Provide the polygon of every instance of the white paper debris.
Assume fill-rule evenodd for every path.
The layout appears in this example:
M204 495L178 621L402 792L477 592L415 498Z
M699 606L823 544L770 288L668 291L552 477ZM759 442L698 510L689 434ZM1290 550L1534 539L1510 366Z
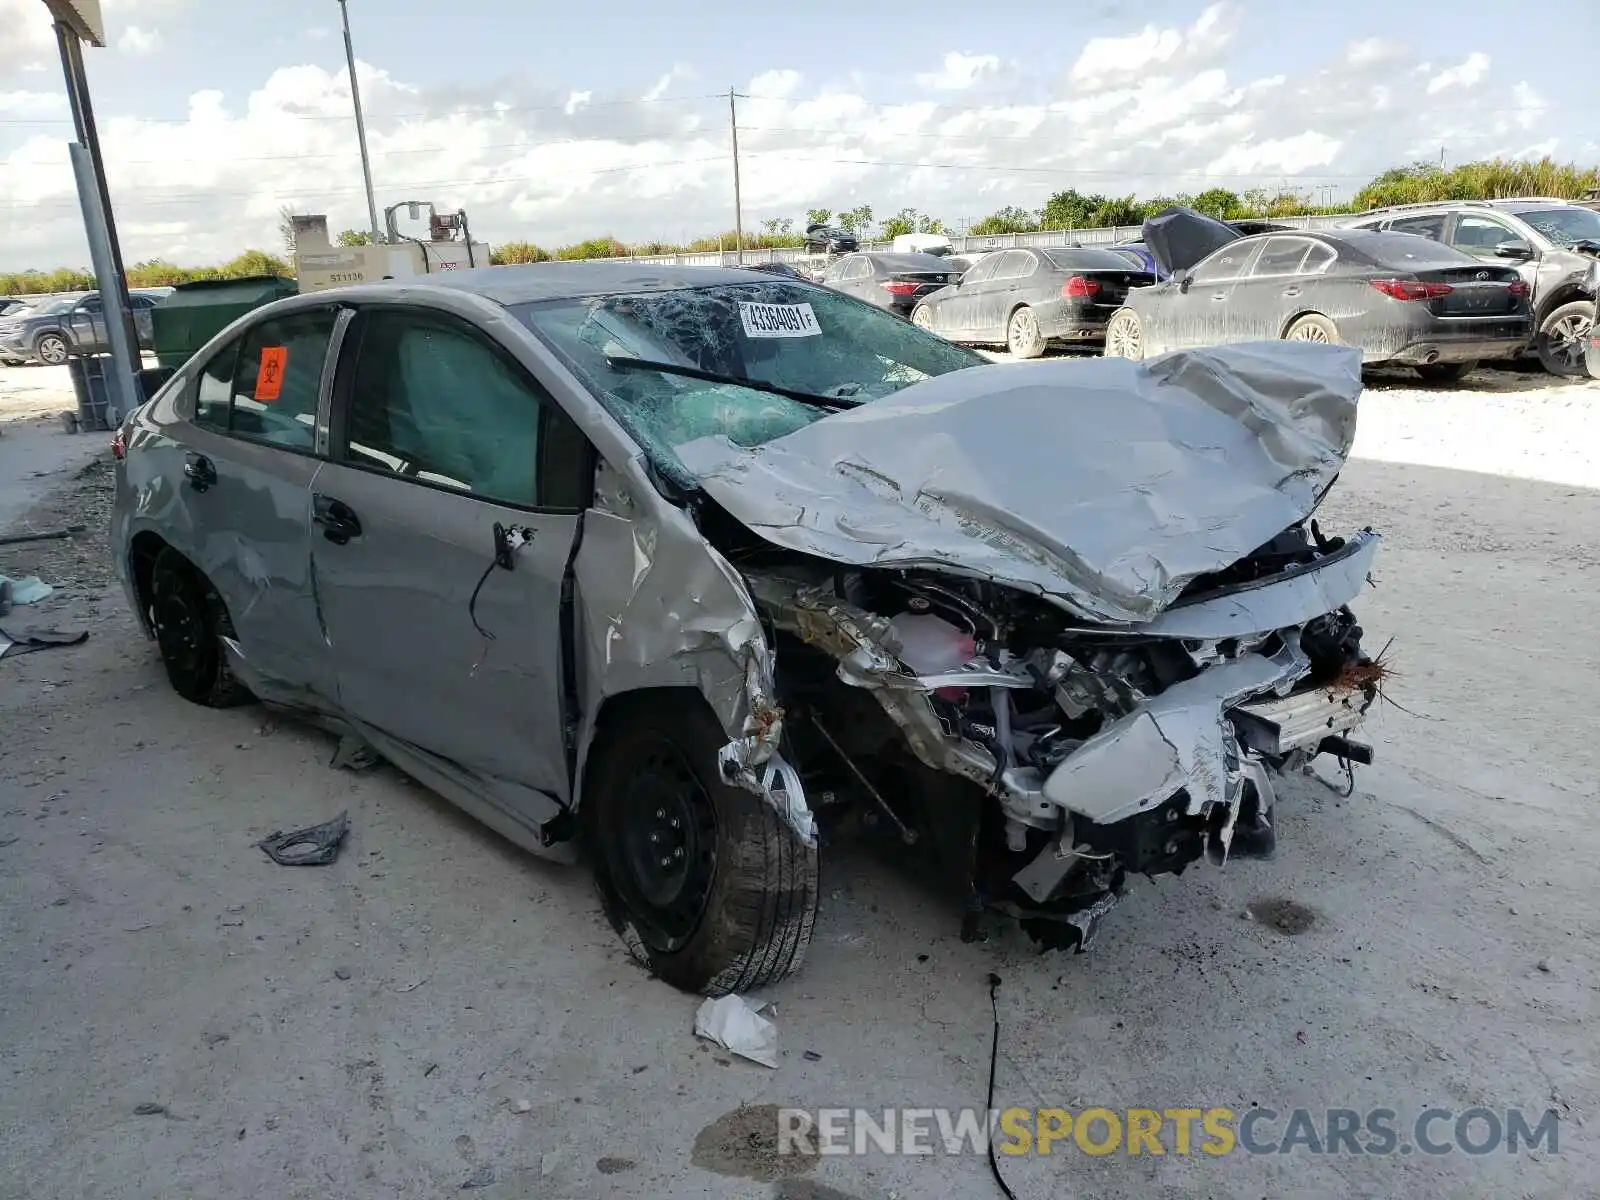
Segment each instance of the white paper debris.
M695 1035L708 1039L734 1053L771 1068L777 1068L777 1034L775 1025L763 1017L739 995L730 995L704 1001L695 1015Z

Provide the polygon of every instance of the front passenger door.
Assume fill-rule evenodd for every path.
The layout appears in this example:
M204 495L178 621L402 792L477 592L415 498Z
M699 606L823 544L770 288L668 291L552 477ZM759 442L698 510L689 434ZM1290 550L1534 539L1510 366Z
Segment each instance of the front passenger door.
M561 616L564 577L593 474L574 473L574 464L591 461L585 440L543 387L486 334L458 318L422 307L373 308L357 316L335 381L330 462L315 482L311 557L343 707L360 721L490 780L507 781L564 802L569 798ZM548 819L549 807L488 783L489 792L526 824ZM496 525L530 532L531 542L497 562Z

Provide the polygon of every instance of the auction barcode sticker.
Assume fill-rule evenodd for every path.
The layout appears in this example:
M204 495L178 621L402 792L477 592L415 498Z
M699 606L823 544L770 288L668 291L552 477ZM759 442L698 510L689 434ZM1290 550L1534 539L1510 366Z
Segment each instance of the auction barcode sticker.
M821 330L810 303L778 304L751 302L739 302L739 308L745 334L752 338L783 338L819 336Z

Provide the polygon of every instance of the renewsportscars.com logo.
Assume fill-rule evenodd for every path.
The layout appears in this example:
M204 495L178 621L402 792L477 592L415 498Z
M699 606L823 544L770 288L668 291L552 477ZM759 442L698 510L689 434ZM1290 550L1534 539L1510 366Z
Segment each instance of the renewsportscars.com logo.
M893 1154L986 1154L992 1139L996 1152L1009 1155L1067 1153L1221 1157L1242 1152L1255 1155L1466 1155L1513 1154L1536 1150L1559 1154L1559 1113L1547 1108L1531 1120L1523 1110L1476 1107L1460 1111L1431 1107L1405 1119L1395 1109L1297 1108L1283 1112L1257 1106L1240 1113L1222 1107L1127 1108L1090 1107L1075 1112L1058 1108L1010 1108L1002 1110L915 1108L870 1110L846 1108L778 1108L778 1154L864 1155L870 1152Z

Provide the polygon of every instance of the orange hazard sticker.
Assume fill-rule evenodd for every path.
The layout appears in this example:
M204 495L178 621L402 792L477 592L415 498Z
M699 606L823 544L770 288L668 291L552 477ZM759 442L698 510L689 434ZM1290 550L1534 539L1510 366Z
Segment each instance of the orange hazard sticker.
M269 403L277 400L280 396L287 359L287 346L269 346L262 348L254 398L258 402Z

